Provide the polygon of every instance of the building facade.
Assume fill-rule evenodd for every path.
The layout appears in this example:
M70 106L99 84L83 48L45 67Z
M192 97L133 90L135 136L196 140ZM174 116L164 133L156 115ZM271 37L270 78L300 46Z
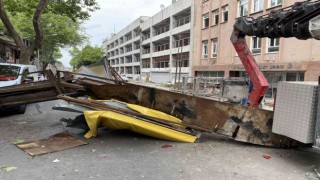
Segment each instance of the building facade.
M106 39L103 43L103 48L107 57L107 60L110 65L115 68L116 71L120 74L125 74L129 79L136 80L140 80L140 45L141 39L140 35L141 29L140 25L150 17L142 16L137 19L125 28L121 30L121 31L117 33L112 35L109 39Z
M153 82L158 83L174 82L179 76L175 76L176 72L180 75L180 80L184 76L190 76L191 70L192 44L193 40L191 34L192 28L193 0L173 0L171 6L164 8L152 17L141 17L122 30L103 42L106 55L111 66L115 68L120 74L125 74L129 79L138 80L148 79Z
M245 76L245 70L230 40L230 38L236 18L243 16L257 17L268 13L273 10L293 5L297 1L291 0L222 0L218 1L212 0L203 0L199 1L194 1L194 31L192 76L215 77L238 77ZM273 92L277 85L277 81L316 81L320 75L320 41L314 40L299 40L295 38L285 38L275 39L251 37L246 37L247 43L253 53L254 57L260 68L264 73L271 87L267 95L272 96Z
M221 0L217 1L213 0L173 0L172 5L163 9L152 17L141 17L119 32L104 42L105 50L109 63L121 74L126 74L128 78L136 80L142 80L147 78L152 81L158 83L174 82L179 76L181 80L183 76L204 77L241 77L246 75L245 70L230 40L230 38L236 18L243 16L250 16L255 18L262 15L269 13L273 10L293 5L297 1L291 0ZM246 37L247 43L253 53L254 57L260 68L263 71L271 86L269 93L270 96L276 87L278 81L316 81L320 75L320 41L311 39L307 40L299 40L295 38L285 38L275 39L251 37Z
M9 37L2 34L0 34L0 63L19 63L20 50L19 49L15 43L12 38Z
M193 12L193 0L180 0L176 1L173 1L172 5L162 10L150 18L141 25L142 32L141 34L142 38L141 45L141 77L149 77L153 82L160 83L173 82L180 77L181 80L183 76L189 76L191 71L190 66L192 63L191 59L192 55L192 44L193 40L191 34L192 34Z

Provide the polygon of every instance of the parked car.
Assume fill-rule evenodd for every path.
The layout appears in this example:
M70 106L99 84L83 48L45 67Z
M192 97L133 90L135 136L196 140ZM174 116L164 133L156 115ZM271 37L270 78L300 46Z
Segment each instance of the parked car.
M3 87L21 84L30 82L34 81L38 81L38 74L30 74L29 76L29 73L36 72L37 70L36 66L32 65L14 64L0 63L0 88ZM21 114L25 113L26 105L20 105L18 106L10 106L0 107L0 110L14 110L18 113Z

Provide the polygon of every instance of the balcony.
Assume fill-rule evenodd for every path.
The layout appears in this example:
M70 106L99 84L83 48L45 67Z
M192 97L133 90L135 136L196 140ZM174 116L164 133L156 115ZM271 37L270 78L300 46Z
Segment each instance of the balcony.
M167 50L170 48L169 43L165 43L167 44L162 44L154 47L154 52L157 52Z
M133 34L133 38L138 37L140 34L141 33L135 32Z
M142 54L149 54L150 52L150 48L146 49L144 49L142 50Z
M181 66L182 67L189 67L189 60L182 60L178 61L174 61L172 67L174 67L175 69L176 65L179 67Z
M182 38L184 39L177 40L173 42L173 48L181 47L182 46L186 46L190 45L190 38L188 37L186 38Z
M142 41L146 40L150 38L150 34L146 34L142 35Z
M131 52L132 51L132 47L127 47L125 52L128 53L126 52Z
M154 36L156 36L164 33L169 31L170 29L169 23L168 25L166 25L162 27L155 29L154 34Z
M176 28L184 25L190 23L191 19L191 18L190 14L189 16L184 17L174 22L173 23L173 27Z
M153 68L150 70L153 72L168 72L170 68L169 67L169 60L165 61L161 61L155 62L153 64Z

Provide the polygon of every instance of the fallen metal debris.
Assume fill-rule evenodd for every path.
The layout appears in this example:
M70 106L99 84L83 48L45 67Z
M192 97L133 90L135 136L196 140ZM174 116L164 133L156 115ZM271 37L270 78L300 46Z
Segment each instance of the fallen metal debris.
M56 77L47 72L49 79L44 81L28 83L10 87L0 88L0 106L18 105L50 100L60 98L93 109L106 110L138 118L145 121L151 121L165 127L183 132L194 131L198 131L212 133L217 133L228 136L238 141L261 145L277 147L288 147L305 145L286 137L272 133L273 112L261 110L256 108L249 108L242 106L231 104L169 91L122 82L111 79L81 74L81 78L75 79L78 73L74 73L59 71ZM91 96L97 99L114 99L129 103L143 106L169 114L182 120L182 123L167 122L160 119L147 117L133 112L127 112L126 110L101 103L84 102L75 98L69 99L61 94L63 94L74 97L85 95ZM181 126L189 128L187 129L181 128Z
M75 138L68 133L67 132L63 132L63 133L56 134L46 139L45 139L18 144L16 146L23 150L27 153L32 156L37 156L45 154L64 150L72 148L79 146L89 144L81 140Z

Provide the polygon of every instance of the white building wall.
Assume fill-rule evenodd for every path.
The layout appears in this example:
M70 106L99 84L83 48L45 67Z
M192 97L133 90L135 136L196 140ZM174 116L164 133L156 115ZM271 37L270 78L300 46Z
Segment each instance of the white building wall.
M136 49L134 49L134 43L140 44L140 25L150 17L142 16L141 16L126 27L117 33L116 34L112 34L110 38L106 39L103 43L104 52L107 57L108 55L108 61L111 65L111 66L115 68L116 71L121 74L126 74L126 76L130 79L136 80L140 80L140 73L138 74L135 73L135 69L140 69L140 60L135 62L135 55L141 57L140 54L140 46ZM125 41L121 44L120 41L121 37L124 41L126 35L129 35L127 34L131 34L132 39ZM131 57L132 61L133 62L125 62L126 57ZM136 37L135 35L134 37L134 30L138 30L139 32ZM126 47L131 47L131 51L130 52L126 52ZM118 44L111 48L110 46L114 43L116 42L117 40ZM131 73L126 72L126 69L131 69L129 68L133 69ZM124 51L121 55L120 50L122 47ZM125 63L121 63L120 59L123 58ZM118 50L118 54L114 54L117 52ZM113 53L113 55L110 54Z
M183 32L187 32L191 33L193 10L193 0L177 0L176 2L162 10L141 24L141 28L142 32L150 30L150 38L143 41L141 44L143 46L149 45L151 49L150 53L141 55L141 59L150 59L150 68L141 68L141 72L143 72L143 77L148 75L151 77L151 81L158 83L173 82L175 77L175 68L174 66L175 62L173 59L173 54L179 53L177 48L173 48L173 44L174 40L173 36ZM191 18L190 22L184 25L178 27L174 27L175 16L182 12L186 11L187 9ZM154 63L156 58L162 56L169 56L169 67L160 68L154 67ZM168 42L170 49L156 52L154 50L154 44L166 38L170 37ZM170 19L170 24L168 24L171 30L158 35L154 35L155 28L160 24L164 23L168 19ZM190 70L192 53L190 50L190 45L183 47L183 52L189 53L189 67L183 67L182 72L183 76L187 76L191 74ZM192 43L192 36L190 36L190 43Z
M125 69L128 68L136 69L139 65L141 76L149 76L154 83L164 83L169 81L173 82L175 75L175 70L174 63L175 65L174 55L180 52L173 45L179 35L183 33L189 34L189 45L183 47L182 51L189 54L189 67L182 67L182 72L183 76L191 74L190 70L192 53L191 49L193 40L192 39L191 33L193 21L193 0L176 0L173 4L163 9L151 17L146 17L144 16L139 18L117 33L108 39L104 41L105 54L110 56L108 57L109 62L115 62L119 61L119 64L111 64L118 72L126 74ZM123 43L108 49L112 44L117 41L119 42L121 37L123 37L129 33L132 34L133 30L139 28L143 32L148 30L150 34L150 38L143 40L140 36L136 37L132 37L132 39ZM175 17L185 16L189 16L191 20L188 23L175 28L173 23L177 20ZM169 67L165 67L161 68L157 67L153 67L154 63L158 63L160 57L169 57ZM140 62L134 62L121 64L120 62L121 58L130 57L134 60L134 56L139 54L140 58ZM163 25L169 25L170 29L169 31L156 35L154 34L158 28ZM161 45L161 43L168 44L169 42L169 49L159 51L155 52L155 47ZM127 46L132 46L132 51L128 52L123 52L123 54L115 54L116 50L120 53L120 48L126 49ZM147 59L150 64L150 68L142 68L142 59ZM142 47L146 47L146 45L150 47L150 53L146 54L142 53ZM138 74L127 74L128 77L134 79L141 79ZM140 48L135 50L133 48L134 42L140 42ZM170 20L170 24L165 24L168 19Z

